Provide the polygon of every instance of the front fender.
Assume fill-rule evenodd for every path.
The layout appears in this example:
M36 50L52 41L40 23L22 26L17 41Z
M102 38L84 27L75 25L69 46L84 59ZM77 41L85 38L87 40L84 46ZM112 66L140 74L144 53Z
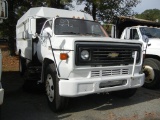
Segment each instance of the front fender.
M160 57L160 49L153 48L149 48L148 46L146 53L148 55L155 55L159 57Z
M54 51L54 58L52 53L52 55L50 54L51 55L46 55L44 59L44 60L47 59L55 63L56 65L56 72L57 70L59 74L58 74L60 78L68 79L69 75L73 69L73 62L74 64L73 59L73 51ZM61 52L66 53L67 53L69 57L67 60L61 60L60 57L60 53L63 53Z

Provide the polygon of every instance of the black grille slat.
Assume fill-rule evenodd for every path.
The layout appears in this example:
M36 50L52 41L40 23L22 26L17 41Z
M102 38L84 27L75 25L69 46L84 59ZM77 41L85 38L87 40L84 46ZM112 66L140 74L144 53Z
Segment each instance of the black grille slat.
M77 57L76 58L76 65L115 65L128 64L132 64L134 60L132 57L132 52L134 51L138 51L138 57L137 62L141 61L140 60L141 52L141 45L139 44L124 44L124 43L120 45L116 43L111 43L107 44L89 44L77 44L76 47L76 56L79 56ZM81 59L80 54L80 52L83 50L89 50L91 58L90 59L85 61Z

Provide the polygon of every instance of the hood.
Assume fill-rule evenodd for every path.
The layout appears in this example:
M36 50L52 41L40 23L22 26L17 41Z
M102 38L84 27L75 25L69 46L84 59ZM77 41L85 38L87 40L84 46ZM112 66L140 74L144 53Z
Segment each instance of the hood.
M148 44L149 44L148 48L158 48L159 50L160 46L160 38L149 38L149 40Z
M118 39L107 37L101 37L85 36L54 36L56 37L52 37L52 47L58 49L74 50L74 44L77 40L77 42L79 41L83 42L81 41L88 42L95 42L100 43L100 42L104 43L105 41L105 43L109 42L113 42L118 43L116 42L123 43L128 43L135 44L133 43L141 44L142 46L142 42L135 40L136 41L132 40L133 41L129 40L124 40Z

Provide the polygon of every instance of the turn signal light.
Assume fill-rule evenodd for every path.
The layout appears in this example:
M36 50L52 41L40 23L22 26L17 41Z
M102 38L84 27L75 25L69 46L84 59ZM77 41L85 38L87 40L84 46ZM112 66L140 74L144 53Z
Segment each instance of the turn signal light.
M69 56L68 55L67 53L60 53L60 59L63 60L67 60Z

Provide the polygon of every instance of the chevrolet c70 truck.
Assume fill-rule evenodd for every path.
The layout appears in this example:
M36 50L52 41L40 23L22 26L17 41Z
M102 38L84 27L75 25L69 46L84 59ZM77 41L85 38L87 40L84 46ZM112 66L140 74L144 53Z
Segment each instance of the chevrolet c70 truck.
M135 40L143 42L143 43L144 49L143 47L145 57L144 62L143 71L145 74L145 80L144 87L152 89L159 88L160 84L160 23L146 20L142 19L138 19L133 17L127 17L121 16L116 19L115 23L112 28L113 32L112 30L111 34L112 37L116 37L125 40Z
M20 74L29 76L33 77L36 73L38 77L31 80L37 80L38 83L44 83L46 92L47 98L49 105L53 111L58 111L62 110L66 107L68 102L68 98L73 97L77 97L96 93L107 92L111 92L115 91L115 93L122 97L127 98L133 96L135 93L137 88L141 87L144 83L144 74L142 71L142 67L143 57L142 50L143 44L139 41L126 41L117 39L109 38L106 32L98 22L93 21L93 17L88 14L82 12L62 10L58 9L43 7L36 7L28 10L18 21L16 27L16 39L17 53L19 53L20 61Z

